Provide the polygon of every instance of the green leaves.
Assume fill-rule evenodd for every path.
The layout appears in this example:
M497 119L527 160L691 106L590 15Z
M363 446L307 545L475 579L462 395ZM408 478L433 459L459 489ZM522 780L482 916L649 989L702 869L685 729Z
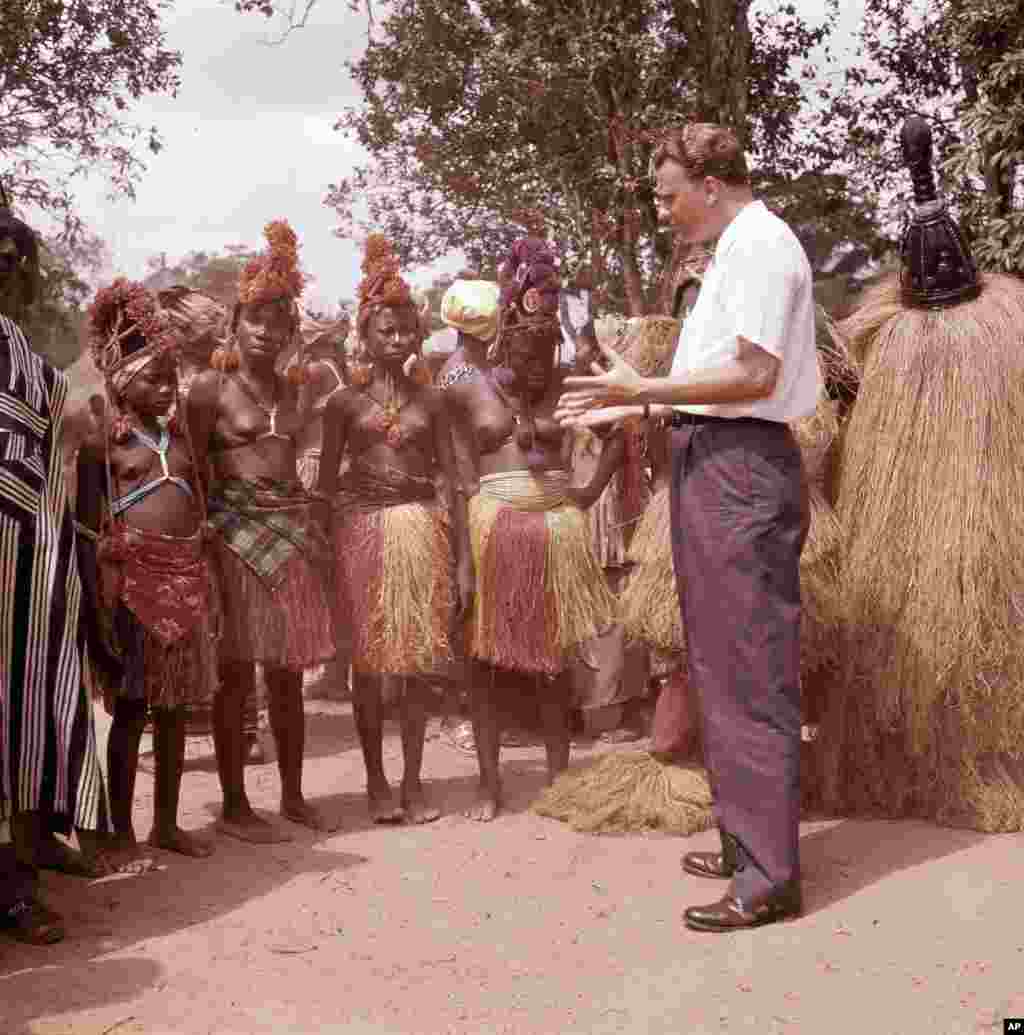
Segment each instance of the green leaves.
M64 219L67 234L77 232L71 185L77 175L100 166L108 170L113 191L128 193L143 168L135 150L139 143L155 154L160 145L154 129L147 132L123 119L127 100L158 92L173 92L178 84L179 53L166 49L160 21L161 0L3 0L3 15L0 19L0 172L19 200L31 202Z
M837 154L808 104L810 89L830 90L800 63L828 36L829 24L808 26L791 3L751 17L749 0L476 0L403 0L388 7L361 57L347 66L362 95L359 103L341 114L338 127L370 153L370 162L330 188L325 201L339 214L339 233L358 237L373 228L388 233L406 263L420 264L457 249L475 262L499 254L526 229L556 238L567 277L588 269L611 305L639 313L654 303L654 283L668 258L669 240L658 228L647 166L655 139L667 127L689 118L721 121L746 132L762 183L785 182L809 170L825 171Z

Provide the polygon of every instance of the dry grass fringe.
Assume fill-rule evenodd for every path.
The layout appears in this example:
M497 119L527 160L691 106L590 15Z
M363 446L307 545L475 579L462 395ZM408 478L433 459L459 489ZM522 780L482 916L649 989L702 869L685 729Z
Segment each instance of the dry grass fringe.
M938 817L972 799L979 822L1008 822L1006 808L984 803L997 789L981 790L974 760L984 755L1020 757L1024 727L1024 653L1021 649L1024 536L1020 502L1024 497L1024 347L1024 284L1012 277L986 276L980 298L940 312L905 308L894 276L868 291L863 305L841 328L864 371L860 393L846 426L837 511L843 534L843 675L821 736L826 749L826 791L835 806L854 800ZM876 773L856 773L859 766L876 767Z
M660 763L646 752L616 751L564 773L540 795L532 807L538 814L565 822L578 832L601 833L659 830L686 837L714 826L711 791L704 770Z
M620 597L620 614L627 636L633 640L645 642L662 651L676 653L686 651L671 550L671 519L669 490L665 487L652 498L636 530L628 554L635 567Z
M826 383L855 395L859 387L860 369L857 361L852 353L846 332L837 324L823 307L817 306L820 323L826 334L817 336L817 348L823 379Z
M380 641L370 645L370 651L381 659L379 671L405 674L436 671L438 667L453 658L448 632L449 618L455 603L451 571L449 538L438 508L417 502L384 508L375 515L380 526L383 568L378 602L371 608L370 627L379 631Z
M565 495L552 478L544 481L520 476L521 472L509 472L509 478L489 482L469 503L470 538L478 574L477 598L470 626L472 652L478 657L497 661L502 645L494 643L492 611L514 585L526 589L538 582L542 588L548 643L562 655L554 671L564 668L565 654L607 630L616 621L618 606L593 552L587 516L575 507L559 502ZM500 544L490 542L502 512L509 508L531 514L542 514L546 533L543 573L524 582L518 573L501 587L496 585L502 574L492 572L486 560L492 549L500 549Z

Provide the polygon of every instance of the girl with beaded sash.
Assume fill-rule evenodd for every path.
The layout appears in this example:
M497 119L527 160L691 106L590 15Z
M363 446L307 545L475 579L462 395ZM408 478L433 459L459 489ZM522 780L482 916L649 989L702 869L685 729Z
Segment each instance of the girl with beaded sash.
M121 871L148 869L133 832L132 809L141 738L148 711L153 716L156 777L152 846L200 858L213 852L208 842L182 830L176 823L184 758L186 709L212 699L216 682L217 600L203 545L204 503L189 442L171 412L177 400L177 359L167 323L155 300L141 285L121 278L99 291L88 313L94 363L105 379L107 403L98 434L85 441L78 459L77 517L82 534L97 541L96 551L82 551L82 576L89 600L90 651L113 721L106 750L114 835L110 855Z
M220 688L214 705L214 733L224 804L218 828L231 836L254 842L288 841L291 835L254 813L244 787L245 748L242 733L244 705L253 688L256 663L262 663L282 785L280 812L286 819L323 831L333 827L303 796L301 782L305 738L302 687L302 670L332 659L335 653L329 594L322 575L329 552L311 512L313 502L296 477L297 437L305 418L300 408L298 386L306 369L301 361L289 377L277 373L276 362L298 333L299 315L296 302L305 284L298 263L296 235L286 221L273 221L264 230L269 249L243 267L231 324L232 346L214 351L213 367L194 380L188 400L188 420L198 457L205 459L214 553L224 605L224 625L220 649Z
M465 496L459 488L448 416L419 351L424 337L422 321L388 240L374 233L367 239L356 324L364 355L350 370L351 385L330 399L324 417L324 440L318 487L321 498L332 503L331 524L335 554L339 637L350 632L355 715L367 771L370 814L375 822L430 822L441 814L427 799L420 778L427 712L428 686L424 678L452 664L452 620L466 611L475 589L468 540ZM400 799L393 797L382 762L382 713L387 698L398 698L404 762ZM448 500L443 504L438 498L437 475L441 474ZM348 450L349 467L339 478L342 456Z

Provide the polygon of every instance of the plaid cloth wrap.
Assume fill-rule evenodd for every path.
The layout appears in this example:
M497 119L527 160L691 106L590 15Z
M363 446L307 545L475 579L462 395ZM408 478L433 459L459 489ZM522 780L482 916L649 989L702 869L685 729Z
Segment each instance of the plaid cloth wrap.
M330 546L310 516L310 498L299 482L259 478L246 481L232 479L221 481L211 486L208 501L209 523L229 549L240 558L270 590L277 588L286 575L285 566L296 554L301 554L318 571L328 570L332 557Z

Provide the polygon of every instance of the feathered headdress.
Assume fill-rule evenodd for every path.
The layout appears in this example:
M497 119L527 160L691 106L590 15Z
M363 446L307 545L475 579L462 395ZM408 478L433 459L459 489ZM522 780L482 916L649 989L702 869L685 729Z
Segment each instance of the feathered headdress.
M358 312L357 321L361 336L365 334L365 329L372 314L385 308L397 308L414 305L411 289L401 276L399 261L390 242L383 234L375 233L369 235L365 243L364 258L361 267L364 276L358 287Z
M93 362L105 380L110 408L117 409L119 401L131 380L156 359L168 352L175 352L176 340L165 315L159 310L156 299L142 284L122 277L99 290L87 311L87 325ZM128 433L125 419L122 415L114 423L114 438L120 440Z
M269 247L264 252L247 262L239 276L238 301L242 304L262 303L285 299L294 302L302 294L306 280L299 266L297 236L286 220L273 220L264 227L264 235Z
M142 284L122 277L98 291L87 312L91 354L96 367L119 396L135 375L164 352L174 349L175 339L165 315L159 310L156 299ZM130 350L125 347L130 343L139 346Z
M560 333L559 308L561 282L557 269L557 260L551 248L540 238L527 237L515 241L499 271L498 277L501 288L502 338L518 333L544 334Z
M263 228L268 247L261 253L247 262L240 273L238 288L238 305L260 304L284 300L291 305L297 330L299 319L297 300L305 287L306 279L299 266L297 235L286 220L273 220ZM236 370L240 362L236 345L216 347L210 359L212 367L222 371ZM305 380L307 373L302 343L299 339L296 365L289 369L289 379L296 384Z
M358 287L357 333L361 342L365 341L369 322L375 313L385 309L409 308L416 312L421 331L420 340L425 336L424 311L418 307L410 286L401 276L399 260L388 238L379 232L367 236L361 268L364 275ZM417 352L417 356L409 358L411 365L406 372L418 382L425 383L431 380L429 369ZM352 379L358 385L366 385L373 374L364 353L352 369Z

